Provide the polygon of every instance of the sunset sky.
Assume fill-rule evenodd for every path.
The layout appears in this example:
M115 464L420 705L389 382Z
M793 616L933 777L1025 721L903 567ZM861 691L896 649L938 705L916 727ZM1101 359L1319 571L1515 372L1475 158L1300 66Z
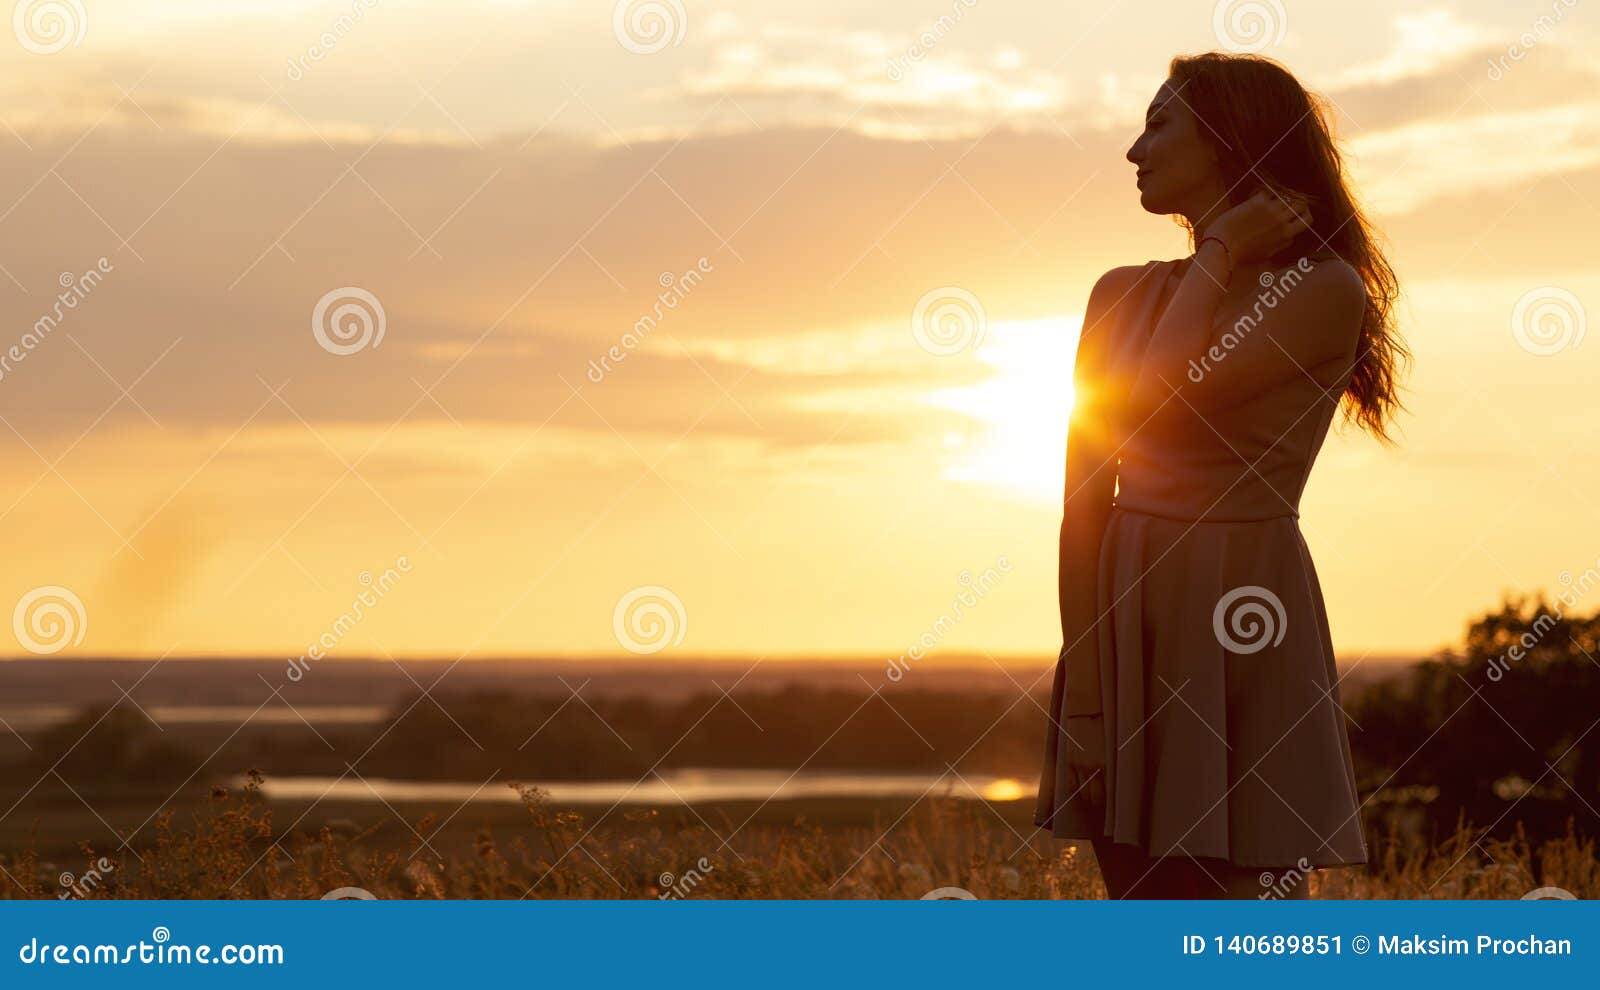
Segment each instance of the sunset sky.
M933 627L969 578L993 567L1000 578L938 644L941 652L1055 655L1055 556L1071 356L1089 286L1109 267L1186 254L1181 228L1140 210L1126 151L1173 54L1246 47L1278 58L1334 104L1353 176L1403 283L1400 325L1417 356L1394 451L1346 428L1326 445L1301 507L1340 654L1423 652L1448 644L1506 592L1553 591L1600 560L1600 433L1591 403L1600 362L1583 307L1600 301L1600 82L1593 11L1556 2L961 3L607 3L24 1L0 47L0 284L13 359L0 366L0 607L42 588L70 590L83 610L60 655L300 654L349 610L367 575L407 563L377 604L338 636L334 656L620 655L617 604L637 588L667 588L682 608L658 656L901 654ZM953 293L983 313L975 345L937 354L912 332L919 301ZM317 339L319 301L353 287L382 305L382 339ZM648 336L623 342L664 293L676 295ZM43 338L17 345L65 294L72 300ZM626 355L602 375L591 368L615 345Z

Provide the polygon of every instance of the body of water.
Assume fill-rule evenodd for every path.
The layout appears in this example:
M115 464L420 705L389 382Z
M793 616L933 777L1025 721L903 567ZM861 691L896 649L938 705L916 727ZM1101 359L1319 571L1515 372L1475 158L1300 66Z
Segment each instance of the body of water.
M941 795L995 801L1020 800L1034 796L1035 787L1012 778L953 774L886 774L707 768L683 768L649 775L644 780L529 781L550 794L551 803L563 805L651 805L696 804L718 801L763 801L805 798L915 798ZM269 777L262 786L263 796L275 800L422 802L458 805L474 802L518 803L522 799L513 785L503 780L485 783L346 777Z

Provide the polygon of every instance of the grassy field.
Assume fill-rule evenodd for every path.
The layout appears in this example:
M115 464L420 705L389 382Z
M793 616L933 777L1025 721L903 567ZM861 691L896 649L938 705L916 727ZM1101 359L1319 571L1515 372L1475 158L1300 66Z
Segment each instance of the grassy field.
M326 806L312 824L294 806L269 803L249 786L232 792L217 789L201 804L166 810L153 819L143 841L117 853L114 844L83 842L72 856L42 857L40 835L4 860L4 896L12 898L319 898L342 888L358 888L380 898L920 898L940 888L960 888L979 898L1096 898L1105 896L1090 849L1040 834L1030 823L1031 801L991 803L934 796L864 813L860 803L830 801L619 809L601 816L553 807L538 789L524 788L522 804L472 810L471 822L424 813L412 819L401 810ZM1593 842L1571 836L1535 844L1519 838L1477 841L1478 833L1464 827L1430 848L1405 849L1374 840L1375 862L1367 869L1324 870L1313 877L1312 896L1331 898L1519 898L1538 887L1558 887L1584 898L1600 897L1600 868Z

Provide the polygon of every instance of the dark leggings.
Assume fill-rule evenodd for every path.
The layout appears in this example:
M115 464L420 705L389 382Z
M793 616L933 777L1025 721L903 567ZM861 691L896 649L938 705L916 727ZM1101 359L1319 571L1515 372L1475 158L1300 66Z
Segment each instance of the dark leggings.
M1184 856L1151 857L1136 846L1096 839L1093 846L1110 899L1306 899L1309 895L1310 870L1239 866L1222 859Z

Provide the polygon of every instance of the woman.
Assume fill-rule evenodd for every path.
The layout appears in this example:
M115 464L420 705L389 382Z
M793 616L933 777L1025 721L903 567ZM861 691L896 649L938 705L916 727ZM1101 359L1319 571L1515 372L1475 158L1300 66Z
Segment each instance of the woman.
M1078 347L1060 543L1060 603L1064 645L1057 664L1035 823L1061 838L1091 839L1110 897L1304 897L1314 868L1365 863L1367 854L1326 614L1313 563L1298 526L1298 501L1340 401L1348 418L1386 443L1407 350L1392 326L1397 282L1349 191L1323 105L1277 63L1260 57L1210 54L1177 58L1147 112L1145 129L1128 151L1145 211L1181 217L1195 247L1189 258L1112 269L1093 286Z

